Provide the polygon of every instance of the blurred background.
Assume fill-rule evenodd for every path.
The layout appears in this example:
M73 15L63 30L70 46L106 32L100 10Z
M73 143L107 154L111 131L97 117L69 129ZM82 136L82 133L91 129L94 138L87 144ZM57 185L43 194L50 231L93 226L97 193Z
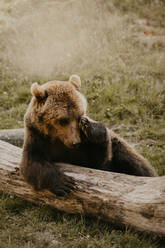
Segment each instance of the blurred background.
M132 77L139 73L144 74L152 72L156 73L160 73L164 71L164 53L160 53L160 47L164 45L165 41L164 20L165 16L161 8L164 5L163 1L144 1L140 0L136 1L80 0L40 0L16 0L12 1L6 0L1 0L0 5L1 14L0 17L0 54L1 68L3 68L3 73L9 73L14 74L18 77L32 79L36 77L47 80L51 77L64 76L76 73L87 76L99 75L107 73L113 77L113 80L120 80L121 74L126 74ZM149 2L152 7L152 9L145 3ZM125 11L126 8L129 12Z

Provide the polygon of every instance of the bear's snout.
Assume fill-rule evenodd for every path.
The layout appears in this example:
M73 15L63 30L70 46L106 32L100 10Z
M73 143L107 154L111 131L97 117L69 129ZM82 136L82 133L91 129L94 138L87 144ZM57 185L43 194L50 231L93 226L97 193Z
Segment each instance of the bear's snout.
M81 142L77 143L73 143L71 146L72 149L78 149L80 146Z

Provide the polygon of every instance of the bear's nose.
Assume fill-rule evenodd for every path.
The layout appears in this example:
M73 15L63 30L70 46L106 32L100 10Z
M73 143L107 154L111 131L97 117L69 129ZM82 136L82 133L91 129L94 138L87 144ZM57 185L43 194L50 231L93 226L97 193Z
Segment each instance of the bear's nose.
M79 148L81 143L73 143L72 146L72 148L76 149Z

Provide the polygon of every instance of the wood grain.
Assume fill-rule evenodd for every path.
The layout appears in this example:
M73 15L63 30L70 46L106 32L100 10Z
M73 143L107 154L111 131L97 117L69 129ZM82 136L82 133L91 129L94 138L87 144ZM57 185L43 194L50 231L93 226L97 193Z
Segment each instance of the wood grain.
M21 157L22 149L3 141L0 141L0 190L8 193L13 194L38 204L45 204L68 213L80 214L88 216L95 216L100 219L114 223L117 225L129 225L141 231L150 232L165 236L165 176L149 178L145 177L138 177L102 171L75 166L67 164L58 164L66 174L73 177L77 185L77 189L64 197L58 197L48 191L36 192L25 182L19 172L19 164Z

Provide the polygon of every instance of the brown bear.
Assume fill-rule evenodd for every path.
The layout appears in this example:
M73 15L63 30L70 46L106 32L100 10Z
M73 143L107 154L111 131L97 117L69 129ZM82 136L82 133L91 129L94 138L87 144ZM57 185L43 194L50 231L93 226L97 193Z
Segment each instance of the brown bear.
M33 186L35 190L47 189L60 196L64 195L74 189L75 185L73 179L64 175L60 170L60 167L55 164L58 162L63 162L86 167L139 176L156 176L156 172L142 156L136 153L134 149L124 140L107 128L101 123L92 120L86 116L87 103L85 98L80 92L81 81L79 76L73 74L68 81L51 81L40 86L36 83L32 84L31 91L33 96L25 115L25 133L22 160L20 165L21 171L26 181Z

